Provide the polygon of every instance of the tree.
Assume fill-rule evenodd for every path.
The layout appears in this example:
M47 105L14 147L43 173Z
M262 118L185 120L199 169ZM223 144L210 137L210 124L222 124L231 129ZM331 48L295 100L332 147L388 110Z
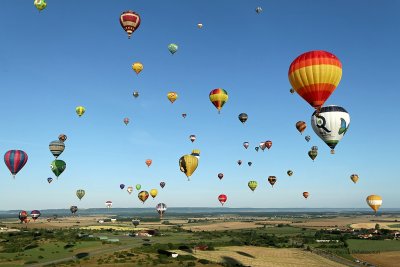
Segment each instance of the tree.
M375 230L379 230L380 229L380 225L378 224L375 225Z

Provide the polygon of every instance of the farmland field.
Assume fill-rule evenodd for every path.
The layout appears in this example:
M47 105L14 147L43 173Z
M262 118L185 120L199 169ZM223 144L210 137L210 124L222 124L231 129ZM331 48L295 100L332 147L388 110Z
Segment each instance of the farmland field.
M391 267L395 267L399 266L400 260L400 251L394 251L390 252L384 252L377 254L354 254L352 255L353 257L363 261L367 261L368 262L377 265L375 266Z
M347 241L351 253L369 252L380 251L378 252L393 251L399 251L400 253L400 241L398 240L364 240L352 239Z
M315 254L297 249L282 249L258 247L246 246L233 246L229 247L218 248L214 251L198 251L192 254L178 250L176 252L182 255L192 255L200 259L206 259L214 262L236 264L242 264L248 266L270 267L275 266L285 267L306 266L312 267L313 266L319 266L334 267L345 266L338 263L333 262Z

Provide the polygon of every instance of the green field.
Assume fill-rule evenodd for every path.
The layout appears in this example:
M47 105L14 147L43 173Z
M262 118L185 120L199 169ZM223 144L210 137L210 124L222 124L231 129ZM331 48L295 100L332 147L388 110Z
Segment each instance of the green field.
M396 240L364 240L352 239L347 241L351 253L373 252L377 252L377 251L381 252L388 251L400 251L400 241Z
M400 228L400 224L390 224L392 225L388 225L388 227L393 228Z

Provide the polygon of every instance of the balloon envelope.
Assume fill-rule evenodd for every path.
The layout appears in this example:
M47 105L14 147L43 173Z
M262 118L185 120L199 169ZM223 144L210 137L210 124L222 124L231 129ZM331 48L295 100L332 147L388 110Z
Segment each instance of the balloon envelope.
M198 166L198 158L194 156L190 155L183 155L179 160L179 165L181 172L183 172L187 177L189 181L189 178L197 168Z
M144 205L144 202L148 199L149 195L150 194L146 191L142 191L138 193L138 197L143 203Z
M375 212L376 213L382 204L382 197L381 197L377 195L371 195L366 198L367 205L368 204Z
M140 15L131 10L127 10L129 11L125 11L120 15L120 19L119 19L121 27L125 30L128 35L128 38L131 38L132 33L138 29L140 25L141 21Z
M83 106L80 106L76 107L76 112L79 117L81 117L85 112L85 108Z
M224 194L220 194L218 197L219 202L223 205L224 205L224 204L227 200L227 196Z
M14 178L16 174L24 167L27 162L28 158L28 156L24 151L20 150L10 150L5 153L4 157L4 161L6 165L10 171Z
M60 141L61 140L58 140L50 142L49 147L50 151L56 159L59 155L61 155L65 148L65 146L64 142Z
M51 169L56 176L58 178L63 172L66 168L66 163L62 160L54 160L51 164Z
M76 195L79 199L80 200L84 197L85 193L85 190L80 189L76 191Z
M350 177L353 182L356 183L357 183L357 182L359 178L360 177L356 174L352 174Z
M137 74L138 74L142 71L144 67L142 63L138 62L136 62L132 64L132 68L136 73Z
M217 88L217 89L212 90L209 95L209 98L213 105L217 108L218 112L220 112L220 111L227 101L228 99L228 95L227 91L221 88Z
M258 184L256 181L250 181L248 182L248 186L253 192L255 190Z
M172 43L168 45L168 49L169 51L172 55L177 52L178 48L178 45L177 45L173 43Z

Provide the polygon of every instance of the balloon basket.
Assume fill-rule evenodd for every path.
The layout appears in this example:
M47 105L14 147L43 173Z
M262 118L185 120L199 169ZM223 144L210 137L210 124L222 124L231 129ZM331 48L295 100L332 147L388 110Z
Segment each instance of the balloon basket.
M333 154L335 154L335 152L333 148L330 153Z

